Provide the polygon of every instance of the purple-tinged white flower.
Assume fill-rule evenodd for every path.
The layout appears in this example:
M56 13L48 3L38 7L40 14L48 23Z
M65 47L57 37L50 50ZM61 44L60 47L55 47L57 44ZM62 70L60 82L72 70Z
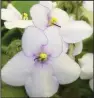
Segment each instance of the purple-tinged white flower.
M81 67L81 71L80 78L83 79L90 79L89 84L91 89L93 90L93 53L88 53L86 54L85 54L82 58L78 60Z
M58 25L56 26L60 27L66 23L68 22L69 18L68 14L64 11L58 8L56 8L54 7L52 2L50 1L40 1L39 4L35 4L30 10L31 15L32 19L33 22L35 26L43 30L47 28L49 26L54 25Z
M62 42L60 37L58 28L55 26L48 27L45 31L43 31L33 26L31 27L26 28L22 38L22 51L18 53L2 68L1 73L2 80L6 83L13 86L23 86L24 84L27 93L29 97L50 97L57 92L60 83L61 84L68 84L73 82L79 78L80 73L80 69L79 65L66 54L63 54L63 47Z
M21 16L21 14L12 4L8 4L7 8L6 9L4 8L1 9L1 19L6 21L4 23L4 24L7 29L8 29L17 28L15 27L20 28L25 28L29 26L33 25L32 20L28 20L28 14L27 13L23 13Z
M77 43L91 36L93 32L93 28L87 23L85 21L79 20L75 21L77 20L71 21L70 18L66 12L58 8L54 8L52 5L52 2L51 1L47 2L49 1L40 1L40 3L33 6L30 10L31 15L32 19L33 22L35 26L43 30L45 30L48 26L55 25L60 29L60 34L64 42L68 43L66 44L73 43Z

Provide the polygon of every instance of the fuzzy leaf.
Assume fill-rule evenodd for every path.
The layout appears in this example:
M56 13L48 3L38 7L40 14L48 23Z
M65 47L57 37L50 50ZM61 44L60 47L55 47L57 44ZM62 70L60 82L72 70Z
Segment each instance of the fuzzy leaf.
M26 93L24 87L14 87L7 85L3 83L2 84L2 88L1 92L2 94L2 98L19 98L17 97L22 98L28 98Z

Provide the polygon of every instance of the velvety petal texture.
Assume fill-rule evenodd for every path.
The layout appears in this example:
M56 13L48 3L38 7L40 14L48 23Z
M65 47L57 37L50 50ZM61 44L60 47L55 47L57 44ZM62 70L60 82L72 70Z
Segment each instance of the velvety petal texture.
M26 90L28 95L30 96L28 97L50 97L57 92L59 84L56 79L56 78L52 76L52 70L50 69L52 69L50 65L45 65L41 66L38 64L39 65L35 64L37 65L35 66L32 73L31 78L28 79L25 85Z
M21 19L20 16L11 10L2 8L1 11L1 19L4 20L9 21L13 21Z
M32 59L33 58L30 58L26 57L22 51L18 53L14 56L14 57L7 62L1 70L1 75L2 81L10 85L15 86L20 86L24 85L26 81L31 74L32 70L32 67L34 63Z
M49 8L49 10L52 10L53 6L52 1L40 1L40 3L38 3L45 7Z
M29 26L31 27L26 28L24 33L22 37L22 46L24 53L28 56L33 56L33 54L37 52L40 48L41 46L47 44L48 42L47 38L43 31L33 26Z
M79 78L80 74L80 69L79 65L66 54L61 54L58 58L54 59L53 58L52 64L54 72L54 74L61 85L62 84L67 84L71 83L75 81Z
M50 17L52 17L53 19L53 17L57 19L57 23L56 24L60 26L64 26L69 20L69 16L68 15L65 11L58 8L54 8L51 13Z
M11 10L11 11L15 12L15 14L19 17L20 17L21 20L22 16L20 12L11 4L8 4L7 9Z
M75 43L73 54L75 56L81 53L83 48L83 45L82 40L81 42Z
M29 26L33 26L33 24L32 20L19 20L15 21L15 20L12 22L4 22L5 27L9 29L16 28L25 28Z
M83 79L91 79L93 76L93 54L92 53L89 53L85 54L82 58L78 60L81 67L81 71L80 78Z
M46 28L47 28L48 20L47 14L49 13L49 9L39 4L37 4L33 6L30 10L30 14L32 18L32 20L34 24L37 28L39 28L43 30Z
M68 43L76 43L81 41L91 36L93 32L93 28L88 24L84 21L72 21L70 22L64 26L62 26L61 34L64 41Z
M67 53L68 52L69 44L62 40L63 48L63 53Z
M47 35L48 43L45 47L50 53L52 57L56 57L60 55L63 51L62 39L61 38L60 33L60 29L56 26L52 26L48 27L45 31L44 30L46 37Z
M22 16L19 11L16 11L18 10L14 7L13 6L12 4L8 4L7 8L6 9L4 8L1 9L1 18L2 20L11 21L19 20L23 17Z

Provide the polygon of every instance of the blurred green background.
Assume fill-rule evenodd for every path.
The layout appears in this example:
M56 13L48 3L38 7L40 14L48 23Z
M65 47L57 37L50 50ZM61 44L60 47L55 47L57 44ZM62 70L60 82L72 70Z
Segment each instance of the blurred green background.
M2 19L1 24L1 44L2 42L1 49L2 54L1 61L1 67L2 69L3 65L19 51L21 50L21 38L23 33L23 29L21 29L15 28L10 30L6 29L4 25L4 21ZM78 79L78 80L71 84L67 85L61 85L57 93L52 97L50 98L90 98L90 97L92 94L93 93L89 87L89 80L82 80ZM70 16L72 15L74 16L76 20L84 20L92 25L93 25L93 13L85 10L82 6L82 1L58 1L57 4L58 4L57 6L62 9L66 11L67 11ZM24 87L15 87L9 86L5 84L2 81L2 88L1 90L2 94L2 98L9 98L26 97L26 98L28 97L25 91ZM25 12L29 14L29 20L30 18L31 20L29 11L32 6L33 5L39 2L37 1L14 1L10 2L22 13ZM84 49L83 47L83 52L75 58L80 58L84 53L91 52L93 53L93 34L91 37L83 41ZM6 7L8 3L7 1L2 1L2 8L6 8Z

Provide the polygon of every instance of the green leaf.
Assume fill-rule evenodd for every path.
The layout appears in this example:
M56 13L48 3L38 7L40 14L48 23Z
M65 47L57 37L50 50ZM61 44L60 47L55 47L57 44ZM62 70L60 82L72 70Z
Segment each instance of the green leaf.
M6 8L6 7L8 3L8 1L2 1L1 3L1 7Z
M92 26L93 26L93 12L91 11L87 11L86 9L82 8L83 10L83 15L88 18L89 21Z
M28 14L29 16L30 19L30 9L32 6L33 5L39 2L37 1L12 1L12 3L20 13L23 13L24 12Z
M85 52L89 52L93 53L93 35L87 39L83 41L83 51Z
M1 33L2 31L1 37L3 37L6 33L7 31L8 33L8 29L4 28L6 27L4 26L1 27Z
M66 86L62 92L61 91L61 95L62 97L60 98L87 98L91 97L89 96L92 95L93 92L90 90L89 84L89 80L83 80L79 79L74 82L68 85L66 85ZM83 97L83 96L84 96L85 97Z
M9 45L11 42L12 41L16 39L21 39L22 35L22 33L18 30L20 29L15 29L17 28L13 29L12 29L7 32L4 36L3 38L2 36L2 40L0 41L2 41L2 45Z
M19 40L15 40L10 43L7 49L6 54L11 58L17 53L20 51L21 51L21 40L17 39Z
M1 69L6 62L7 64L8 59L9 61L9 56L3 53L2 52L1 63Z
M2 98L15 98L19 97L20 98L20 97L24 98L28 98L25 90L24 87L14 87L7 85L3 83L2 82L2 87L1 91L2 95Z

